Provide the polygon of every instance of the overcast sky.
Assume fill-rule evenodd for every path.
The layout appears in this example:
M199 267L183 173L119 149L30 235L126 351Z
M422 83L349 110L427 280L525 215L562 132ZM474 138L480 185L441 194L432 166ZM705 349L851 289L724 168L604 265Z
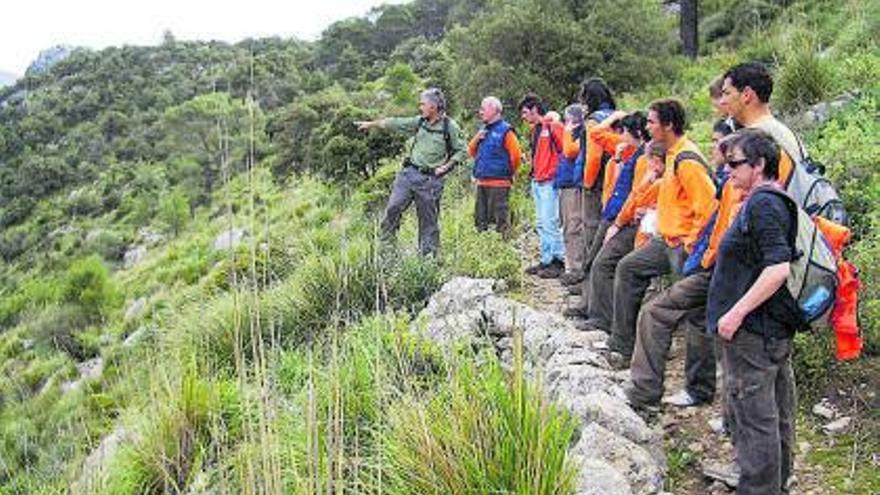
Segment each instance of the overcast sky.
M371 7L385 3L403 3L403 0L304 0L289 1L277 0L138 0L13 0L3 2L0 32L0 69L21 75L41 50L59 44L97 48L118 45L153 45L159 43L165 30L170 30L178 40L206 40L215 39L234 42L249 37L279 36L315 39L323 29L335 20L366 14Z

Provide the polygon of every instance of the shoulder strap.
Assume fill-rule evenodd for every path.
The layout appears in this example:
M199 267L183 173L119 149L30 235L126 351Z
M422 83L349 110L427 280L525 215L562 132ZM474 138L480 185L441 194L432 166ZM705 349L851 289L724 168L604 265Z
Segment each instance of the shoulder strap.
M673 171L675 175L677 175L680 163L685 160L692 160L701 164L709 176L713 177L711 169L703 157L699 154L693 151L685 150L677 154L674 159L674 166Z
M427 125L426 119L424 117L420 117L418 126L415 133L416 135L420 129L424 129L426 132L433 133L443 132L446 149L447 161L452 155L452 148L450 126L449 121L449 117L444 115L442 118L443 120L443 127L441 132L430 128ZM414 138L410 148L410 155L411 157L415 142L415 138Z
M443 120L443 130L446 149L447 160L451 159L452 153L451 135L450 130L449 117L444 115Z

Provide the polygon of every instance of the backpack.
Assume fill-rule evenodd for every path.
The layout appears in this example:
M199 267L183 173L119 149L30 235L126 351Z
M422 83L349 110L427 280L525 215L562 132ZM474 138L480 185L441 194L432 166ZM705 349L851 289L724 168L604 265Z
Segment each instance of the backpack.
M773 189L762 189L762 191L782 197L789 207L795 227L790 234L795 250L790 266L790 273L786 281L786 287L798 306L804 329L810 327L818 329L827 328L830 324L828 319L835 302L838 282L837 275L838 268L835 256L818 226L807 212L802 208L786 193Z
M809 216L820 216L842 225L847 225L848 219L842 200L829 179L824 177L825 169L824 165L811 159L807 154L802 142L798 138L798 145L803 158L799 162L795 162L792 171L785 184L785 189L797 203L797 206L804 210Z

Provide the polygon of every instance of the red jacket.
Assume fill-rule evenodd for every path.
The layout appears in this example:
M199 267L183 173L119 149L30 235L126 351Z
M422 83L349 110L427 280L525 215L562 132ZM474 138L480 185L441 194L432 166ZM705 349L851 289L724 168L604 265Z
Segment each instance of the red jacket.
M539 182L543 182L554 179L559 159L559 155L563 149L564 127L561 123L544 121L541 126L539 137L534 135L539 126L536 126L532 129L530 142L532 143L532 178Z

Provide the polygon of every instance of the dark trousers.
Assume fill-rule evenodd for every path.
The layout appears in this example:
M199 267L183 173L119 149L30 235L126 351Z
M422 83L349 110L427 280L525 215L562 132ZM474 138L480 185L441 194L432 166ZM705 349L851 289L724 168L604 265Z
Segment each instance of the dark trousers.
M494 224L497 231L505 235L509 235L509 201L510 187L497 187L477 186L475 210L475 226L478 231L483 231L487 230L490 224Z
M404 167L396 175L381 227L383 242L393 242L399 229L401 216L411 203L415 202L418 224L419 249L423 255L436 254L440 244L439 217L439 212L444 182L443 178L430 174L423 173L412 167Z
M605 220L600 220L598 226L594 232L592 242L588 244L584 258L584 270L587 275L581 283L581 293L580 306L586 309L589 309L590 291L590 278L589 274L593 263L604 244L604 238L612 223Z
M686 388L690 395L699 401L712 401L716 384L715 337L706 333L706 304L711 272L700 272L680 280L651 300L642 310L638 319L635 349L631 363L631 377L633 384L633 395L635 399L646 404L657 404L663 395L665 368L674 331L681 327L685 327L687 338L685 369L686 373Z
M735 333L732 341L721 341L723 364L728 375L726 383L736 423L734 434L734 443L741 474L737 490L737 495L776 495L784 492L784 487L791 473L793 460L792 449L794 442L794 414L796 399L795 383L790 360L792 346L791 339L766 339L756 334L740 329Z
M589 276L582 288L582 302L586 304L587 312L589 316L588 324L595 328L609 332L613 315L613 291L616 267L620 260L633 251L637 228L634 224L620 229L618 233L605 244L601 244L590 266ZM605 229L600 229L596 234L601 234L603 239L611 223L604 223Z
M602 190L598 183L593 189L584 188L582 193L583 215L583 236L585 249L591 245L596 235L601 219L602 206L601 201ZM585 261L585 264L589 262Z
M635 343L636 323L643 298L650 283L653 278L671 273L673 266L681 266L681 249L670 249L663 239L654 237L642 247L626 255L616 266L613 294L613 317L609 342L609 348L627 357L631 357Z

